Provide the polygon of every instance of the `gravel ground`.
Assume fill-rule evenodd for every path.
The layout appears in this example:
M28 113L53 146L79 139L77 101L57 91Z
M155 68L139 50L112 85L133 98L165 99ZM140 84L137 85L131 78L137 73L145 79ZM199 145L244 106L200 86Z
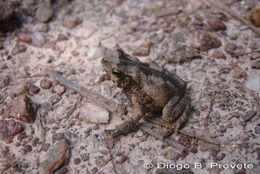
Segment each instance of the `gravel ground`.
M1 1L0 18L1 24L0 39L0 120L0 169L1 173L65 173L155 173L188 173L255 174L260 173L260 120L260 69L260 37L240 22L211 5L207 5L200 0L111 0L107 1L75 0L55 1L23 0ZM52 78L44 75L47 67L60 72L70 80L118 103L130 104L120 88L114 87L111 81L99 82L99 76L105 73L101 65L102 53L105 48L114 48L119 45L125 52L138 57L141 61L158 64L188 82L188 88L194 112L184 129L204 132L211 138L220 142L219 150L207 142L181 134L177 137L170 136L190 151L186 154L177 154L176 149L140 130L120 137L115 141L108 139L106 143L101 133L104 129L113 128L123 121L111 113L109 123L88 123L80 109L90 105L87 100L73 91L65 88ZM244 18L260 2L256 0L245 1L227 0L222 2ZM107 113L101 108L97 107L98 112ZM199 164L205 166L200 169Z

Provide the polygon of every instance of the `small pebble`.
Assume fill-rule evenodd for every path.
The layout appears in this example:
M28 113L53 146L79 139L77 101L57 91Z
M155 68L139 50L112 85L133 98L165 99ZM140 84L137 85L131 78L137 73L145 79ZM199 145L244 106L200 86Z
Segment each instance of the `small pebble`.
M207 32L203 34L200 40L200 50L203 51L207 51L211 49L220 47L222 44L221 40L218 39L218 38Z
M253 91L255 91L259 92L260 90L260 77L258 76L257 76L250 78L245 84L245 86L249 89Z
M31 41L32 45L39 47L42 47L45 43L45 39L44 35L38 32L33 32L31 36L32 42Z
M224 53L220 51L216 50L215 50L212 56L218 59L226 59L226 57Z
M225 133L227 129L226 128L225 126L221 125L219 130L220 130L221 133Z
M81 159L79 158L75 158L74 160L74 164L77 165L79 165L81 163Z
M210 19L206 22L209 24L211 30L216 31L222 30L226 30L226 25L219 19L215 17L214 17Z
M13 54L11 55L15 55L26 51L27 47L24 45L16 45L12 50L11 52Z
M58 36L57 41L63 41L68 40L68 37L64 34L60 33Z
M256 69L260 69L260 60L256 60L258 61L254 61L251 65L252 68Z
M47 22L53 17L54 13L52 8L51 7L50 3L43 1L43 2L37 10L36 13L36 17L38 21L43 22Z
M18 39L23 42L27 43L31 42L31 33L27 32L18 32L17 35Z
M32 94L36 94L39 93L40 89L40 88L32 84L29 86L29 90Z
M228 54L233 55L236 49L237 49L237 45L233 43L227 43L225 46L225 50Z
M104 155L107 155L108 153L108 151L106 150L100 150L100 153Z
M65 87L61 85L58 85L54 87L54 91L55 91L57 95L61 96L65 91Z
M52 84L50 80L44 79L43 78L40 82L40 87L43 89L50 89Z
M237 78L238 79L243 78L247 78L247 74L243 69L239 67L235 67L234 69L234 73L233 78Z
M80 19L81 18L75 17L67 17L63 20L62 25L70 29L74 28L81 22Z
M80 156L82 160L83 162L84 160L84 162L89 160L89 154L87 153L84 153L80 154Z
M254 129L255 133L256 134L260 134L260 127L255 127L255 131Z
M47 23L40 23L42 24L38 24L37 29L37 31L42 32L48 32L48 30L49 28Z
M31 145L25 145L23 150L24 154L28 154L27 153L32 151L32 149Z
M123 155L124 156L120 156L122 157L117 161L116 160L116 164L123 164L128 158L127 157Z

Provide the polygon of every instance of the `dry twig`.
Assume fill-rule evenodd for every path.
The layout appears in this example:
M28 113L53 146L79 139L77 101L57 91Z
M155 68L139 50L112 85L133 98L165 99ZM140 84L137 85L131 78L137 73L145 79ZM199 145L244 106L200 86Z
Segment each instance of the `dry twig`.
M103 136L103 138L106 144L106 146L108 150L112 164L113 165L114 173L117 174L116 168L114 163L112 154L107 141L105 136Z
M215 99L216 92L214 92L212 97L210 103L207 115L206 114L205 120L204 127L207 128L209 123L208 124L210 115L211 114L214 102L214 97Z

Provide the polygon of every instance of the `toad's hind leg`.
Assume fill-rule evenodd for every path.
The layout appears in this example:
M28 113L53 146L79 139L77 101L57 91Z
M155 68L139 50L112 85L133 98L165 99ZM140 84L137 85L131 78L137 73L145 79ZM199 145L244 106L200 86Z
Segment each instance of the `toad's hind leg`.
M188 121L190 115L191 103L190 99L186 94L177 104L173 109L172 113L174 118L177 118L174 122L170 129L169 128L165 134L164 133L164 138L168 137L169 136L173 133L177 134L179 129Z

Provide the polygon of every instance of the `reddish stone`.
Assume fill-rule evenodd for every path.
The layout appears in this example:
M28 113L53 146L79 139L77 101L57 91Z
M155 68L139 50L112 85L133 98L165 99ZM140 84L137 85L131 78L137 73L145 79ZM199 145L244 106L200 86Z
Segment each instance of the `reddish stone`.
M222 30L226 30L226 27L224 23L219 19L215 17L210 19L206 22L209 24L210 28L210 30L217 31Z
M63 41L68 40L68 38L65 34L61 34L61 32L58 36L57 41Z
M27 43L31 42L31 33L27 32L18 32L17 35L18 39L23 42Z
M58 85L54 87L54 89L57 95L62 95L65 91L65 87L61 85Z
M116 164L121 164L125 162L125 161L129 158L125 156L121 156L120 160L116 161Z
M11 143L14 136L19 133L23 131L24 128L23 127L21 124L13 120L0 120L0 138L5 141L9 143Z
M36 107L35 104L33 104L30 98L25 95L22 95L16 98L12 101L6 105L6 109L4 110L3 117L6 118L13 118L26 122L30 122L34 121L34 116L36 111Z
M215 50L212 56L215 58L220 59L226 59L226 57L224 53L220 51L216 50Z
M137 56L148 56L150 52L150 49L153 44L151 41L147 41L149 42L144 42L141 46L141 47L133 51L132 55Z
M59 168L65 163L67 162L70 156L68 141L65 139L57 143L49 150L44 158L40 163L39 168L39 173L50 174L52 173Z

